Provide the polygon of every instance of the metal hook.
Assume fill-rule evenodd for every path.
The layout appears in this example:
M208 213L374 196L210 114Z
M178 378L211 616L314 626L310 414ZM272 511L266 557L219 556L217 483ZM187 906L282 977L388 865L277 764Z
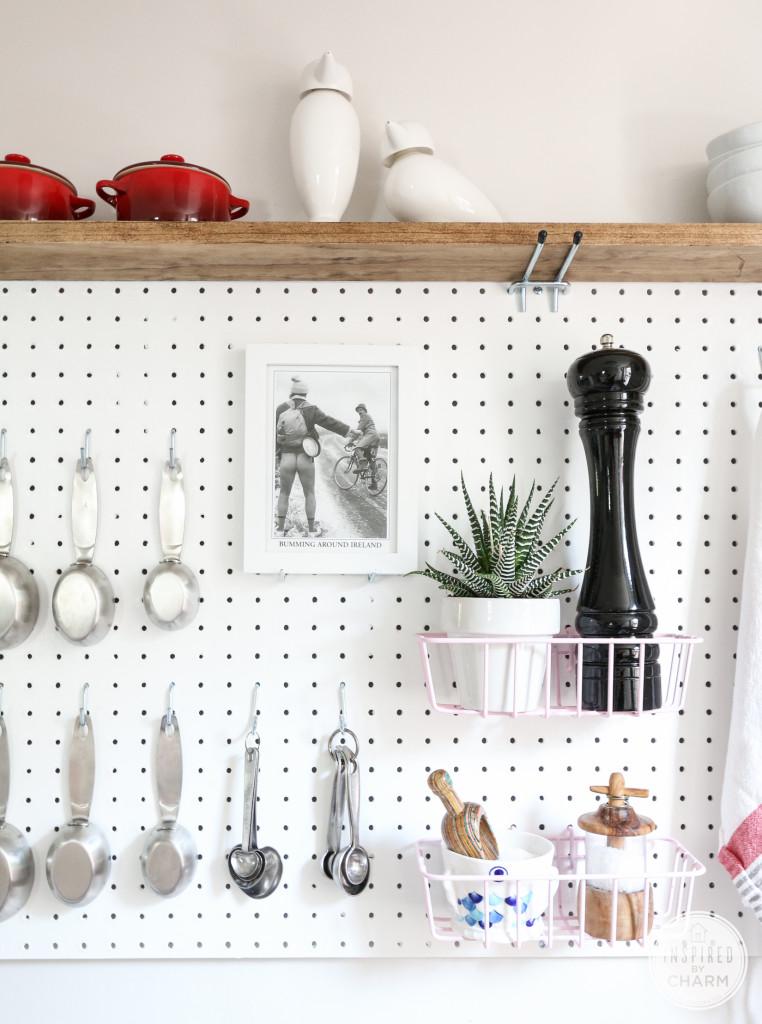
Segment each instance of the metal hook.
M86 724L87 715L89 715L88 696L90 685L89 683L85 683L82 689L81 703L79 711L79 724L81 728L84 728Z
M87 471L90 460L90 451L91 429L88 428L85 432L83 445L80 450L79 470L83 474Z
M572 243L560 268L553 283L556 287L551 287L550 306L551 312L558 312L559 302L559 293L568 291L569 284L563 280L582 242L583 233L580 229L574 232Z
M0 429L0 461L6 461L7 455L7 432L5 428Z
M167 692L167 722L171 722L174 717L174 705L173 700L175 684L170 682Z
M508 294L518 293L519 312L526 312L526 291L530 284L530 277L539 259L547 239L548 232L545 228L538 232L537 241L534 250L521 280L510 284L508 290Z
M369 583L374 583L377 577L376 573L372 571L366 575Z
M176 467L176 452L175 448L176 428L172 427L170 432L169 453L169 461L168 459L169 468L174 471Z
M3 705L4 691L4 683L0 682L0 719L4 717Z
M347 731L346 716L346 685L343 680L339 685L339 729L342 735L345 735Z
M759 345L757 348L758 357L760 365L760 369L762 372L762 345ZM6 431L1 432L4 434L5 432ZM4 455L4 451L3 449L3 453Z
M247 750L252 749L253 745L259 742L257 722L257 709L260 686L260 682L255 682L252 693L251 714L251 725L245 740L245 745Z

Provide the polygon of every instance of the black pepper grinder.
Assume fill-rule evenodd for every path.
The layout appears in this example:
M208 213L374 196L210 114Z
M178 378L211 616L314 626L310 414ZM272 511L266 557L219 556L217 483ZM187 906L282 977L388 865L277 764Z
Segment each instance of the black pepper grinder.
M634 506L634 461L644 397L652 378L648 362L636 352L613 348L613 336L607 333L601 337L601 348L583 355L572 364L567 375L567 385L575 403L575 413L580 419L580 434L587 459L590 491L590 528L587 566L577 606L576 626L580 636L650 637L658 626L654 605L643 567L637 539ZM661 684L657 644L645 645L643 680L639 680L639 647L614 646L613 711L634 711L638 709L638 687L642 685L644 711L661 707ZM582 707L586 710L608 710L608 646L585 644L582 675Z

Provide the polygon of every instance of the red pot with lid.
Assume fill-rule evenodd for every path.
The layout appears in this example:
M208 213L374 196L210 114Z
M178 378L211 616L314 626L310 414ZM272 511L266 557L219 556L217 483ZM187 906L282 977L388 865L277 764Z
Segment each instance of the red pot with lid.
M25 155L10 153L0 163L0 220L79 220L91 216L95 209L95 202L90 199L79 197L73 184L67 179L56 172L34 164Z
M245 215L249 209L249 201L233 196L228 182L214 171L194 164L186 163L182 156L167 153L158 161L138 163L122 168L113 178L99 181L95 187L98 195L115 208L118 220L193 221L227 221L237 219Z

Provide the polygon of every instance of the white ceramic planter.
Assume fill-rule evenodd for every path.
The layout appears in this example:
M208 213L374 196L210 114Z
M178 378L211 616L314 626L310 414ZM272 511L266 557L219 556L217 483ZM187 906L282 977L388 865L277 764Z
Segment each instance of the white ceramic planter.
M502 222L502 217L490 200L468 179L453 167L435 156L431 137L423 125L413 122L387 122L382 154L384 164L390 169L384 185L383 194L386 206L397 220L415 222Z
M497 644L490 646L486 660L483 645L453 644L448 647L452 660L459 703L463 708L482 711L484 706L485 666L488 679L487 710L491 712L524 712L537 709L542 701L548 651L547 643L527 643L518 644ZM560 631L560 602L558 598L539 599L463 598L444 597L442 609L442 629L449 637L508 636L553 636Z
M341 220L352 195L357 174L360 149L360 131L358 117L351 103L352 85L350 74L328 53L305 68L300 85L300 99L292 117L290 133L291 165L298 193L310 220L314 222L333 222Z

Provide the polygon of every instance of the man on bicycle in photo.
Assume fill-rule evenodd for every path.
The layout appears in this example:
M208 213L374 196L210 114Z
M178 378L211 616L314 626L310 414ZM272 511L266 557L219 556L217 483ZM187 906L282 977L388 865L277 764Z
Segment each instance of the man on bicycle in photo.
M373 491L377 489L375 458L375 451L380 443L380 438L373 419L369 414L365 404L361 403L354 407L359 416L357 428L351 432L355 440L355 446L358 451L359 465L362 470L368 464L371 471L371 483L368 490Z

